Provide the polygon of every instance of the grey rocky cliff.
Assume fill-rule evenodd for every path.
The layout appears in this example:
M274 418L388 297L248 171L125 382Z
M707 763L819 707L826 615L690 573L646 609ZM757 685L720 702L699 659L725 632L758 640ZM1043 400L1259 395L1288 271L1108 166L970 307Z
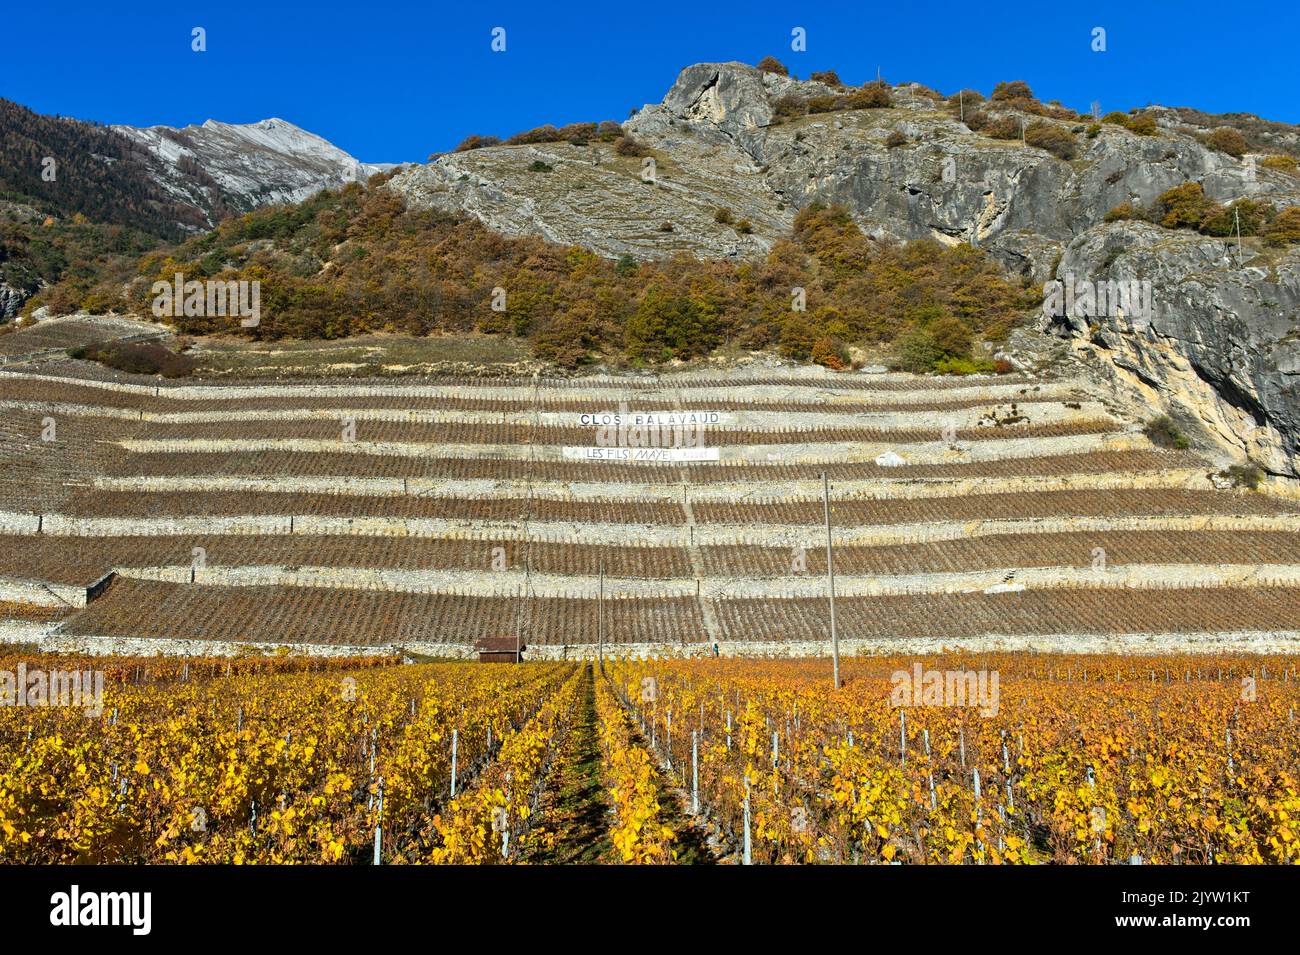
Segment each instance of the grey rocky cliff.
M796 212L814 201L842 203L870 236L978 244L1014 272L1042 282L1069 271L1093 281L1133 275L1152 281L1156 308L1150 327L1137 332L1122 320L1043 322L1044 330L1072 338L1080 358L1097 364L1118 387L1139 395L1149 408L1175 412L1225 453L1253 459L1274 472L1300 476L1300 399L1297 395L1297 253L1263 253L1238 266L1224 241L1142 225L1104 223L1105 213L1124 202L1145 207L1171 187L1194 180L1218 203L1250 195L1280 206L1300 204L1300 179L1207 148L1196 136L1210 127L1186 112L1155 107L1159 134L1145 137L1108 123L1091 139L1081 123L1045 119L1074 134L1079 154L1069 162L1015 140L996 140L974 132L942 105L907 87L894 87L892 108L829 112L778 121L775 108L783 96L811 97L845 91L729 63L688 66L660 103L644 107L623 127L654 152L655 180L643 182L641 159L618 156L608 144L493 147L451 154L399 174L388 185L414 206L469 213L497 231L586 246L606 256L666 257L680 251L711 258L760 258L789 230ZM720 207L753 225L747 236L713 218ZM1295 142L1294 128L1272 123L1270 142ZM897 130L908 143L889 149L885 139ZM985 104L987 115L1021 117Z
M774 107L783 96L814 97L838 92L822 83L794 80L734 62L688 66L660 103L644 107L623 127L655 151L656 182L643 182L641 159L617 156L608 144L499 146L448 154L399 174L388 185L415 205L470 213L498 231L584 245L606 255L665 257L682 250L706 256L758 258L790 229L794 213L815 200L844 203L869 235L978 243L1018 271L1046 278L1062 246L1124 201L1147 205L1161 193L1188 180L1201 181L1208 196L1221 202L1244 195L1267 196L1279 204L1300 203L1300 180L1264 167L1253 173L1245 162L1209 149L1170 122L1157 137L1142 137L1110 124L1093 140L1079 135L1080 156L1070 163L1016 141L995 140L973 132L938 103L896 86L893 107L813 114L778 123ZM744 236L712 219L720 206L752 224L754 233ZM908 136L909 144L890 149L884 140L895 129ZM553 167L551 173L529 169L538 160ZM1044 120L1072 130L1083 124Z
M1233 243L1190 233L1174 233L1146 223L1117 223L1093 228L1067 245L1056 273L1060 282L1137 280L1150 282L1152 307L1149 315L1046 316L1043 328L1070 339L1079 355L1105 373L1120 391L1146 406L1163 408L1199 430L1220 448L1250 459L1274 473L1300 476L1300 259L1300 249L1245 251L1240 260Z
M24 290L10 286L4 282L0 282L0 322L7 322L16 317L22 305L29 296Z

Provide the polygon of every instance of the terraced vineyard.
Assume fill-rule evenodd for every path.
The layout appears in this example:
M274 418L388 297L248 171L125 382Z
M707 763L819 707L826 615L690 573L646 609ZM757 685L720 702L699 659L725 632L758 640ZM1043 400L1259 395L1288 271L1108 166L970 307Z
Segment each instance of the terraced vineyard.
M11 366L0 373L0 635L50 648L211 653L284 646L330 653L408 651L467 657L484 638L519 640L535 658L592 658L602 642L614 654L819 655L830 650L822 473L828 477L840 640L845 654L939 648L1085 650L1287 650L1300 635L1300 493L1276 479L1247 490L1195 452L1161 450L1086 382L1012 377L937 380L878 373L684 374L637 378L184 384L138 380L65 362Z

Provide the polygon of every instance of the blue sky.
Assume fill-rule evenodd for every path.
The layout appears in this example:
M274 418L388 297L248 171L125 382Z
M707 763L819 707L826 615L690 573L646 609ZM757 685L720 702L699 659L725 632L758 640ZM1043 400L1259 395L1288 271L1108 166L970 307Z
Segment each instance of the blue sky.
M659 100L683 66L702 61L759 59L774 54L802 78L814 70L835 69L846 82L861 83L880 71L890 82L919 81L948 93L964 86L987 91L999 80L1026 79L1039 96L1084 110L1096 99L1106 111L1158 103L1193 106L1212 112L1243 111L1300 123L1296 60L1300 39L1300 3L1146 0L1119 2L951 3L946 0L802 4L772 2L664 4L634 0L508 3L304 2L65 0L57 5L11 2L3 15L7 61L0 75L0 95L40 111L109 123L186 125L210 118L245 123L275 115L312 130L365 161L413 161L452 147L469 132L504 135L544 123L626 118L631 108ZM191 28L207 30L207 53L191 52ZM807 52L791 52L791 29L806 29ZM506 52L491 52L491 30L506 28ZM1106 52L1091 51L1093 27L1106 29Z

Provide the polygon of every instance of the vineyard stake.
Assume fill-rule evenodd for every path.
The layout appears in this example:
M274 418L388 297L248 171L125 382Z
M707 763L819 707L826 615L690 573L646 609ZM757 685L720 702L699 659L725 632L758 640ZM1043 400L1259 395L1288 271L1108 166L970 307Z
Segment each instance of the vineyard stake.
M700 811L698 769L698 731L692 731L692 812L698 815Z
M456 796L457 786L457 768L458 746L458 729L454 728L452 734L451 769L450 795L453 800Z
M384 800L384 788L383 777L381 776L378 781L378 815L374 837L374 844L373 865L381 865L382 829L383 810Z
M930 755L931 753L928 729L923 729L923 735L924 749L927 760L927 769L929 793L930 797L931 809L933 812L937 807L937 799L936 795L933 771L929 764Z
M502 830L502 859L508 859L509 855L509 816L507 807L503 814L504 816ZM506 798L508 807L510 797L510 789L511 773L507 772L505 777L506 785Z
M752 849L750 819L750 789L748 775L746 771L745 780L743 810L743 848L742 865L752 865Z
M835 606L835 590L832 545L832 536L829 505L829 492L827 472L823 471L821 476L823 481L823 496L826 537L828 590L833 664L833 688L840 688L839 646Z

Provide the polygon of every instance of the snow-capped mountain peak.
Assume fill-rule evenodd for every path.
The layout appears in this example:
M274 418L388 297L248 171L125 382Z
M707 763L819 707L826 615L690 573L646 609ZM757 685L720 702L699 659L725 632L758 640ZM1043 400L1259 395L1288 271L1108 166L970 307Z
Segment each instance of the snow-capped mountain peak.
M332 143L281 118L274 117L248 124L231 124L212 119L182 128L159 126L141 128L122 125L111 127L152 154L159 183L176 199L200 208L211 226L225 214L243 212L262 205L298 202L325 188L332 188L354 181L363 182L373 174L393 167L389 164L362 163Z

